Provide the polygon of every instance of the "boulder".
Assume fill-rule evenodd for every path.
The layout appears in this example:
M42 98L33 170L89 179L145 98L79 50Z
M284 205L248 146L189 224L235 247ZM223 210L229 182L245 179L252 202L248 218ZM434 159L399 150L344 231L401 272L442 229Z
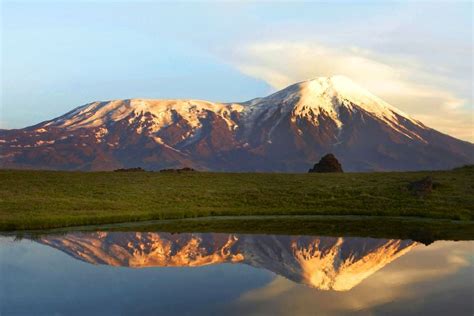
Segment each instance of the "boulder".
M341 164L339 162L333 154L325 154L327 155L323 156L319 162L315 164L313 168L308 171L310 173L342 173L343 171Z
M409 183L408 188L413 194L419 197L424 197L431 193L433 189L435 184L430 176L428 176L420 180Z
M146 171L142 168L140 167L137 167L133 168L124 168L113 170L116 172L142 172Z

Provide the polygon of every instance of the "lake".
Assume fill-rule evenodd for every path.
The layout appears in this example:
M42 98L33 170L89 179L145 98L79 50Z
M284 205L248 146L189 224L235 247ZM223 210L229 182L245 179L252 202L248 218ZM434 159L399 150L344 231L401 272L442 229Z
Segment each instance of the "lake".
M367 315L472 315L474 311L472 300L474 293L474 241L436 241L428 245L410 240L340 237L239 234L212 233L98 232L73 232L18 239L13 236L0 236L0 315L281 315Z

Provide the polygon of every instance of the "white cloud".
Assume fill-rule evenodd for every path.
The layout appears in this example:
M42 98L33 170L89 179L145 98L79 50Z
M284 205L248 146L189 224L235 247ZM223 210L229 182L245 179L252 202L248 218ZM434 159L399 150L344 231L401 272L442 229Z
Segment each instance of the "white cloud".
M460 97L447 88L455 85L455 79L443 77L427 71L424 65L413 59L381 56L364 49L356 47L335 48L308 41L268 41L240 46L232 52L230 62L245 74L265 81L275 89L280 89L299 81L322 76L345 75L369 90L405 112L422 121L429 126L456 137L467 140L474 141L472 100Z

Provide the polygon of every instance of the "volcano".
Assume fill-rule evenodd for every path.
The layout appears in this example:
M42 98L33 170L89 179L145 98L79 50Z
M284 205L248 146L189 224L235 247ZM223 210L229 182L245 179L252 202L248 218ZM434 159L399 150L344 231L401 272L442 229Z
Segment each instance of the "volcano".
M326 153L333 153L341 163L345 171L390 171L447 169L474 162L474 144L454 138L428 127L357 85L346 77L334 76L305 81L290 86L269 96L240 103L219 103L196 100L156 100L132 99L90 103L79 107L57 118L21 129L0 130L0 167L5 168L20 168L66 170L111 170L121 168L141 167L150 170L189 167L199 170L224 171L258 171L305 172Z

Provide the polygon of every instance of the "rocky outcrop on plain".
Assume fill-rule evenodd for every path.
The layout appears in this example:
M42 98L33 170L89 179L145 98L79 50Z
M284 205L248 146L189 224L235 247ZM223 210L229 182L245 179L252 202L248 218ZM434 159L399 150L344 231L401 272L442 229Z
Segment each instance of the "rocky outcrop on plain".
M435 184L431 176L428 176L420 180L409 183L408 187L411 192L415 195L419 197L425 197L430 194L433 190L434 186L436 186L436 182Z
M143 168L139 167L136 167L132 168L122 168L114 170L116 172L144 172L145 170Z
M343 171L342 166L333 154L326 154L326 155L322 157L320 161L313 166L313 168L309 169L308 173L342 173Z

